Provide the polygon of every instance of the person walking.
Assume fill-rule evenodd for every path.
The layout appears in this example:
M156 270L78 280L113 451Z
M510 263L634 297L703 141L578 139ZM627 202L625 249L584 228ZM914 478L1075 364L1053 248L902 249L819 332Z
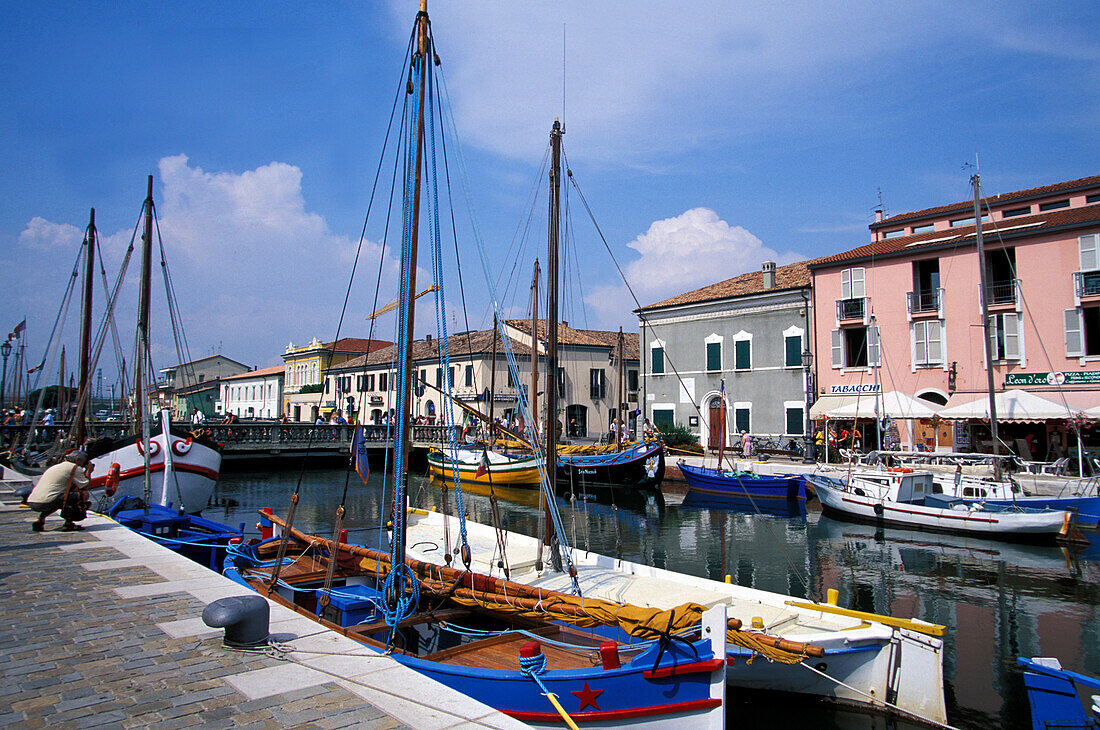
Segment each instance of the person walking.
M27 498L27 506L39 513L39 517L32 523L32 530L39 533L43 530L46 517L63 508L67 499L80 503L85 509L91 501L87 491L90 481L89 475L91 468L87 454L83 451L75 451L68 455L66 460L47 469ZM84 529L67 517L61 531L71 531Z
M746 430L741 430L742 456L746 458L750 456L752 452L752 444L751 437Z

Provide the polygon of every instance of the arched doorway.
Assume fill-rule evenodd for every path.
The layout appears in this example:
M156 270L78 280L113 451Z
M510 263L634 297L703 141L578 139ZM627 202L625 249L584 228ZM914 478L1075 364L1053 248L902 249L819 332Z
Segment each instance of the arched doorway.
M709 430L708 449L712 451L716 451L727 441L726 414L726 405L721 396L715 396L709 401L708 416Z
M587 407L579 404L566 406L566 423L567 435L571 438L582 437L587 436L588 431L587 424Z

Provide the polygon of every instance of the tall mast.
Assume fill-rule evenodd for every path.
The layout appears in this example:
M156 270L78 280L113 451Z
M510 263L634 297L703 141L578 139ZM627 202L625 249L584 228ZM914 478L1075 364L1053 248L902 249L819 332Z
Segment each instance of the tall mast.
M616 451L621 450L621 446L623 439L622 431L625 426L625 420L623 416L624 385L623 380L624 375L623 354L623 333L620 326L617 345L618 371L617 406L616 409L616 417L618 421L616 428Z
M402 467L395 475L397 493L404 493L408 485L409 471L408 465L412 431L408 428L409 410L413 395L413 378L412 345L414 334L415 291L420 200L422 181L421 171L424 146L425 114L425 91L429 56L427 0L421 0L417 21L417 51L413 60L414 69L418 63L419 84L413 196L410 223L410 253L407 260L403 257L401 271L402 302L405 306L406 327L402 335L402 352L400 362L404 362L403 384L397 400L398 408L397 417L401 419L402 428L396 429L400 436L398 446ZM405 558L405 534L403 530L395 546L394 565L403 565ZM402 514L393 516L395 520L404 519Z
M145 416L144 409L145 390L144 369L148 355L149 339L149 323L151 291L152 231L153 202L152 198L153 176L149 175L147 179L147 195L144 205L144 225L142 237L142 264L137 329L138 344L134 367L134 404L132 426L135 433L140 429L142 421Z
M538 288L540 272L539 262L536 257L532 285L531 335L532 369L531 387L529 400L530 406L530 416L531 422L528 426L531 442L537 439L538 412L537 403L538 361Z
M489 417L489 441L491 445L495 440L496 425L494 416L495 396L496 363L497 361L497 340L498 324L496 312L494 314L492 340L492 350L490 380L490 387L488 413Z
M83 444L86 434L85 420L90 392L89 364L90 360L92 308L94 260L96 236L95 221L95 211L93 207L90 212L90 221L86 230L85 242L86 248L86 258L82 313L82 323L78 380L78 389L76 409L73 415L72 431L76 445Z
M976 243L980 275L981 297L980 296L984 338L984 350L986 357L987 384L990 410L990 419L993 453L995 457L1000 453L997 414L995 400L995 380L993 370L994 354L992 350L990 319L988 301L989 296L987 268L984 250L981 220L980 185L980 174L974 174L971 178L974 195L974 210ZM999 459L994 459L994 473L999 479L1000 473Z
M551 133L552 159L549 178L548 267L547 274L548 292L547 327L548 331L547 352L547 369L550 374L549 380L553 385L547 388L546 467L550 492L547 496L547 509L550 510L556 482L558 423L557 419L558 337L558 295L559 275L558 270L561 170L561 139L563 132L559 119L555 119ZM546 523L546 543L553 544L553 527L549 514ZM553 550L554 567L560 569L558 552Z

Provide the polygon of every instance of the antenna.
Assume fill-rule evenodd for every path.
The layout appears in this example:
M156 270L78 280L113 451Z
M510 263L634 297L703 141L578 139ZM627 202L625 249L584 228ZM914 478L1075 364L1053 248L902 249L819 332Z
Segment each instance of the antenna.
M563 22L562 65L562 111L561 116L563 128L565 126L566 114L565 115L566 105L566 24Z

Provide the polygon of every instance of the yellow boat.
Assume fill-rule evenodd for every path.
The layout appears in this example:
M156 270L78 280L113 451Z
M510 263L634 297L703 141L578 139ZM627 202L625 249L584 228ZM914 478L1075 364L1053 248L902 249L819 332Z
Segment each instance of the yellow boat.
M492 451L465 448L457 450L457 458L452 458L451 454L432 448L427 457L431 476L436 479L451 480L456 469L460 480L464 484L472 484L500 486L519 486L538 488L540 481L539 467L544 461L530 455L511 456ZM487 456L488 466L479 476L483 455Z

